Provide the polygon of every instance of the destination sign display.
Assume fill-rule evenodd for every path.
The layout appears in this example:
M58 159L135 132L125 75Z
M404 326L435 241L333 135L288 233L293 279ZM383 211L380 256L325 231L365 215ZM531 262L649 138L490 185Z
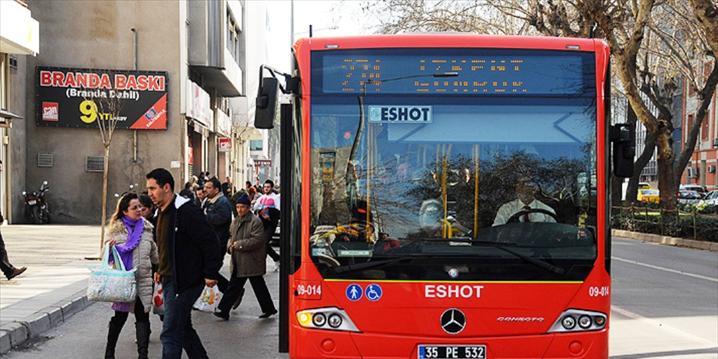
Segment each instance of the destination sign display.
M382 49L378 50L367 50L325 51L315 54L313 58L313 93L334 94L378 94L487 95L510 96L514 95L547 96L583 95L594 92L595 67L593 53L560 51L476 49Z

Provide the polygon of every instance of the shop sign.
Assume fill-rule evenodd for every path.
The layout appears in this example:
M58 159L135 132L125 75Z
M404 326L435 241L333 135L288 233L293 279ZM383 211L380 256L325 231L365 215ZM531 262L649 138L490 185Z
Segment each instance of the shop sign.
M254 163L256 167L271 167L272 163L272 160L254 160Z
M215 119L216 117L216 132L217 132L225 136L229 136L231 134L232 124L230 117L221 110L217 109Z
M231 139L222 137L218 139L218 151L221 152L229 152L231 149Z
M36 125L43 127L97 128L97 121L109 121L113 118L117 120L116 128L121 129L150 130L167 130L167 95L168 77L167 72L64 68L50 67L37 67L37 108Z
M192 118L211 130L213 129L213 112L210 105L210 96L207 92L194 82L187 80L186 87L187 94L185 104L185 116Z

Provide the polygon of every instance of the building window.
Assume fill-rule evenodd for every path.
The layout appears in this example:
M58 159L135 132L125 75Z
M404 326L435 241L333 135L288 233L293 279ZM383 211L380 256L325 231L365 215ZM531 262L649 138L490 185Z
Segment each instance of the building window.
M0 53L0 109L6 109L6 100L7 70L6 70L8 62L6 54Z
M250 147L250 151L262 151L263 149L263 140L259 139L261 140L250 140L249 147Z
M687 143L689 138L688 137L690 133L694 120L694 114L689 114L687 118L686 127L686 132L685 130L686 136L685 142Z
M701 126L701 141L704 143L708 142L709 136L709 119L705 118L704 119ZM705 117L709 117L707 112L705 116Z
M226 45L227 49L231 54L237 63L240 57L239 55L240 51L240 47L239 38L241 31L231 12L228 9L227 14L227 38Z

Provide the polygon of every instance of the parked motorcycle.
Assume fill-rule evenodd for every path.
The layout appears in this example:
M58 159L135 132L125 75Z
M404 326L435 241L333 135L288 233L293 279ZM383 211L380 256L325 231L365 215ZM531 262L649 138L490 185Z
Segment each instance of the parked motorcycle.
M50 224L50 213L48 205L45 198L45 194L49 191L49 186L47 181L43 181L40 187L39 191L34 191L30 193L23 191L22 194L24 197L26 219L30 222L36 224Z

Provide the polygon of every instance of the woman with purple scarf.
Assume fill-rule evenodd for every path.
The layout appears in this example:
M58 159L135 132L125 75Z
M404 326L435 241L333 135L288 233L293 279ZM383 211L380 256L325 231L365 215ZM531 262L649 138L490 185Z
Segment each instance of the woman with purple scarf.
M126 269L136 269L137 297L134 302L126 303L113 303L112 308L115 312L109 323L108 337L105 354L105 358L115 359L115 348L121 331L131 311L135 315L136 337L139 359L148 358L148 349L150 330L149 312L152 306L153 283L152 274L153 265L159 264L157 246L153 240L153 225L142 216L142 206L137 195L133 193L127 193L119 201L116 210L110 220L107 243L111 246L115 246Z

